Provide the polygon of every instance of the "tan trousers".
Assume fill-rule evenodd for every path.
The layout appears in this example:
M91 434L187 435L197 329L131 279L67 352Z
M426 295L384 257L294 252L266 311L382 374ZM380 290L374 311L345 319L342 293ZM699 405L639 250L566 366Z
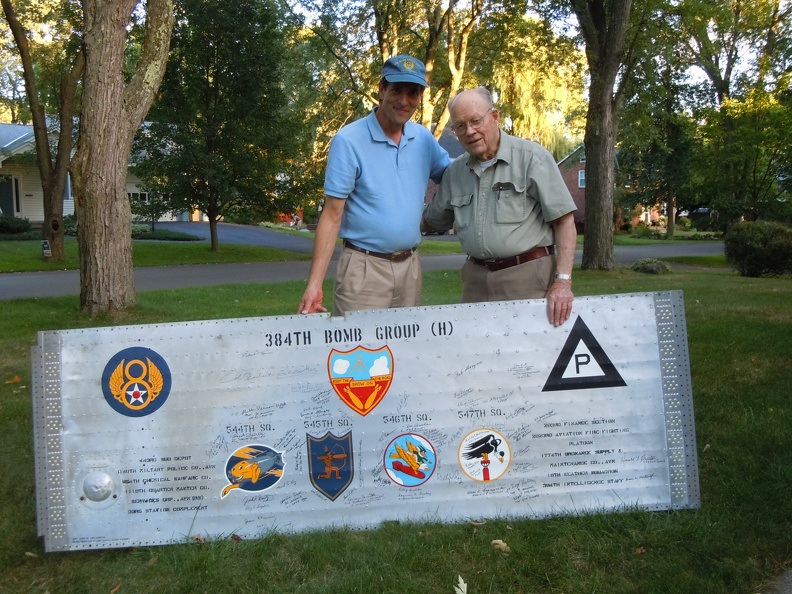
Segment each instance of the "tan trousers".
M422 275L420 261L417 252L403 262L394 262L345 248L339 260L334 290L333 316L343 315L348 311L416 306L420 305L422 290Z
M463 283L462 302L466 303L541 298L545 297L551 285L556 268L556 260L555 255L549 255L515 266L497 271L493 271L467 260L462 268L461 274Z

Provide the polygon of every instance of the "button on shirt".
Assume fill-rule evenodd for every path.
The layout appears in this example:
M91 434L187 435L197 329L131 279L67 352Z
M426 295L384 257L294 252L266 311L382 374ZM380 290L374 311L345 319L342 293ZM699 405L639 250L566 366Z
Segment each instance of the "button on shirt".
M465 253L477 259L501 259L511 257L539 246L554 245L553 230L549 223L577 209L551 153L537 143L515 137L501 131L499 146L494 164L482 172L478 158L467 154L458 157L446 170L437 193L424 212L424 218L434 229L447 230L456 222L456 230Z

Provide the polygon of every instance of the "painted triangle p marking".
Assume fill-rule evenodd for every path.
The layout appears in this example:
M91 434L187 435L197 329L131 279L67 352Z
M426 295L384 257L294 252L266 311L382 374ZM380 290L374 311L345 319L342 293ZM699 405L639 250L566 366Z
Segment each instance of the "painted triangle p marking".
M620 387L627 385L609 358L582 319L578 317L562 350L543 388L542 392L596 388Z

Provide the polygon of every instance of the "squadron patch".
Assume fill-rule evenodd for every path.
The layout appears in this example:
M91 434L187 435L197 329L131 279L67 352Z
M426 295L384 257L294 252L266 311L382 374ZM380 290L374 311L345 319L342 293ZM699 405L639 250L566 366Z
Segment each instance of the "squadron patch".
M238 489L244 491L263 491L275 485L282 477L285 464L282 457L283 452L279 452L266 445L247 445L238 449L229 456L225 466L226 476L230 484L224 487L221 494L221 498L225 498L231 491Z
M460 444L458 454L460 466L468 477L477 481L487 482L496 480L505 474L511 460L511 452L509 444L503 435L491 428L480 428L468 434Z
M393 356L389 348L385 346L375 351L359 346L349 351L339 351L332 349L328 359L328 372L333 389L345 404L362 416L367 415L382 401L390 386L393 376Z
M319 439L306 433L310 478L312 485L327 498L333 501L348 488L354 476L354 463L352 445L352 435L351 431L340 437L328 432Z
M109 360L104 369L101 380L102 390L107 403L118 413L131 417L142 417L153 413L163 406L170 393L172 381L170 369L164 359L153 350L142 347L131 347L119 352Z
M383 464L388 477L398 485L406 487L416 487L425 483L430 479L436 467L436 454L433 446L425 437L415 434L402 434L393 439L385 450Z

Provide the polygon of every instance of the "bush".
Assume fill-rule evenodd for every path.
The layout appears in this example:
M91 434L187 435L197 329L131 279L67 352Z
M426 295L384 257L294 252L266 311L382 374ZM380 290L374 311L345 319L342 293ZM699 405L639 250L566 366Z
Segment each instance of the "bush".
M63 221L64 231L65 235L70 236L77 236L77 224L76 215L72 214L63 217Z
M660 260L649 258L645 258L634 263L630 268L634 271L650 274L664 274L670 272L671 268L667 263Z
M689 231L692 227L693 223L690 218L684 216L680 216L677 221L677 223L683 231Z
M10 215L0 215L0 234L14 234L31 232L32 228L30 221L26 218L14 217Z
M132 223L131 228L131 232L132 238L139 238L139 236L147 234L151 231L151 225L144 223Z
M725 237L724 242L726 260L744 277L776 276L792 271L792 230L780 223L761 221L754 222L742 222L735 225Z
M632 237L643 239L665 239L664 234L653 229L649 226L642 222L635 226L633 230Z

